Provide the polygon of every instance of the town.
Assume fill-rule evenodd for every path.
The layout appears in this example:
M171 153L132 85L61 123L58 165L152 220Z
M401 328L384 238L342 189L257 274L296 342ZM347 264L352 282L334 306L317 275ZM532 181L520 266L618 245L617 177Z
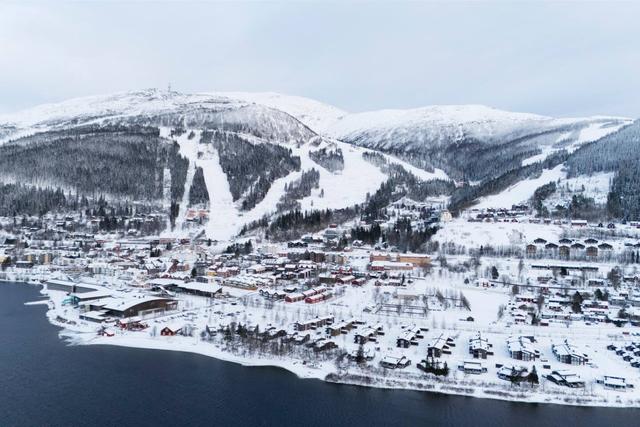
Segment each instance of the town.
M105 231L104 219L79 215L3 218L0 242L0 279L42 285L50 322L61 327L70 341L85 344L113 344L197 352L242 363L284 366L299 375L337 382L393 388L407 388L512 400L594 405L639 406L640 366L640 231L637 223L595 223L538 219L525 204L508 209L470 210L455 219L438 200L420 203L404 198L387 207L385 219L338 223L294 240L278 242L251 235L229 242L212 241L197 229L210 212L188 210L182 232L153 235L160 215L125 215L113 219L123 231ZM399 250L381 239L371 245L358 238L365 231L391 229L400 221L408 221L415 230L434 228L429 254Z

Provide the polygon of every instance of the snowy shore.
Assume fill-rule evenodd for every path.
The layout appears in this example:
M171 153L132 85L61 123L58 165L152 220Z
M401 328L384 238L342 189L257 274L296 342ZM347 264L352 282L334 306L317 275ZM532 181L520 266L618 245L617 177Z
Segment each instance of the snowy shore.
M549 389L542 393L538 390L521 387L512 387L481 381L466 380L456 381L443 381L416 374L406 374L399 372L385 376L371 375L365 370L360 369L336 371L333 361L316 366L312 366L299 361L283 358L256 356L250 358L224 351L217 346L200 341L198 337L161 337L151 338L139 334L135 336L119 335L111 337L98 337L93 334L79 333L64 329L60 333L60 337L72 345L111 345L124 347L193 353L249 367L273 367L285 369L303 379L316 379L341 384L390 389L400 389L525 403L541 403L596 407L640 408L640 399L620 398L620 393L612 392L606 395L585 394L584 390L576 391L570 390L552 393Z
M191 336L160 336L156 326L137 332L109 328L113 336L101 336L97 334L100 325L78 319L75 311L62 305L62 299L67 295L63 292L41 289L41 293L49 299L25 303L29 305L48 305L47 317L50 323L61 328L59 336L71 345L112 345L125 347L193 353L246 366L270 366L284 369L304 379L315 379L334 383L390 389L401 389L525 403L544 403L579 406L633 408L640 408L640 397L635 389L619 392L592 385L585 388L575 389L555 386L546 381L535 387L526 384L516 385L489 375L464 375L453 367L451 374L445 379L418 371L415 367L416 358L409 370L386 370L372 363L363 367L350 363L336 363L335 359L320 360L311 362L295 355L276 355L266 352L254 352L240 346L231 347L220 339L209 341L201 339L202 324ZM471 333L449 322L449 333ZM599 334L590 338L585 331L584 337L593 345L605 337ZM498 295L482 293L480 297L496 299ZM203 320L208 308L201 306ZM469 293L472 302L477 297ZM475 304L481 307L483 299ZM599 357L608 357L606 352ZM451 359L451 366L457 359Z

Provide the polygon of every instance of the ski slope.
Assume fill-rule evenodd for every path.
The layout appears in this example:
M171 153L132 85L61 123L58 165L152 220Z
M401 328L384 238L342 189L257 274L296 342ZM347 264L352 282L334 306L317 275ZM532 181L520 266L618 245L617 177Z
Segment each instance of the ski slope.
M524 202L531 198L538 187L548 183L557 181L566 177L566 173L563 169L563 165L559 165L554 168L544 170L538 178L529 179L523 180L508 188L500 193L481 198L474 207L479 209L496 208L511 208L512 205Z

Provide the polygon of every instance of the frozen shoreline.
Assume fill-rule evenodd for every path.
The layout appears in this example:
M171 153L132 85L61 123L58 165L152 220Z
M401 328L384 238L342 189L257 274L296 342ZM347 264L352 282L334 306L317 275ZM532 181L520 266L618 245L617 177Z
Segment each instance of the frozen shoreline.
M234 363L247 367L272 367L287 370L301 379L314 379L338 384L387 389L398 389L505 401L517 403L550 404L591 407L640 408L640 400L626 400L600 395L571 393L569 388L566 393L551 394L524 387L519 390L515 388L507 390L500 386L491 386L485 382L483 386L474 381L440 381L429 377L409 374L395 377L392 373L386 377L368 376L366 371L356 372L346 371L336 372L333 362L326 362L319 366L306 365L292 359L259 356L250 358L221 350L216 345L201 341L196 337L155 337L116 335L112 337L87 336L90 334L63 329L59 335L71 345L105 345L154 350L173 351L191 353L213 358L221 361ZM51 319L52 325L64 327Z
M444 380L427 374L408 372L401 370L390 371L382 376L372 371L352 366L346 369L338 369L334 360L322 361L313 365L291 358L253 354L249 356L232 353L221 348L220 343L213 343L201 340L198 334L189 337L177 336L152 336L147 332L116 331L114 336L97 336L95 329L65 324L57 319L60 313L50 303L46 315L48 320L52 325L62 328L58 334L68 345L107 345L154 350L175 351L191 353L245 366L272 367L284 369L303 379L314 379L339 384L388 389L397 389L499 400L517 403L545 403L574 406L593 407L640 408L640 399L634 399L635 395L605 391L600 393L589 392L585 389L545 390L542 386L532 389L527 386L514 387L501 380L486 381L463 378L448 378ZM51 299L28 302L24 305L47 305ZM51 296L42 288L39 292L44 296ZM29 285L34 283L20 282Z

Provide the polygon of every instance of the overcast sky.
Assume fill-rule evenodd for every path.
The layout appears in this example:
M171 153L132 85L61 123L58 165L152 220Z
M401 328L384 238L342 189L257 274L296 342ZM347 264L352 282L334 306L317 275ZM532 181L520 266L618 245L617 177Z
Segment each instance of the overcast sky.
M466 3L342 2L279 2L225 3L177 1L167 2L0 2L0 112L8 112L47 102L80 96L171 85L174 89L185 92L227 90L280 92L310 97L353 112L385 108L405 108L436 104L484 104L504 109L560 116L604 114L640 117L640 3L585 2L476 2Z

